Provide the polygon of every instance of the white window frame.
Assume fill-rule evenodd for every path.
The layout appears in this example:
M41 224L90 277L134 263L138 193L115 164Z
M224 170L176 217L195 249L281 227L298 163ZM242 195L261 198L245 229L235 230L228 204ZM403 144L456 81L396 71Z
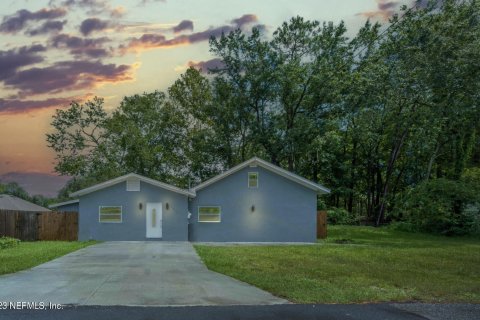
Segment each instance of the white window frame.
M101 223L122 223L123 221L123 206L113 205L106 205L104 206L99 206L98 213L98 222ZM101 221L101 208L105 208L103 207L119 207L120 209L120 221Z
M251 189L257 189L259 186L259 173L257 172L248 172L247 179L247 187ZM250 186L250 174L255 174L256 176L256 182L257 182L256 186Z
M222 219L222 211L221 206L198 206L197 211L197 219L199 223L220 223ZM200 209L203 208L219 208L219 221L200 221Z

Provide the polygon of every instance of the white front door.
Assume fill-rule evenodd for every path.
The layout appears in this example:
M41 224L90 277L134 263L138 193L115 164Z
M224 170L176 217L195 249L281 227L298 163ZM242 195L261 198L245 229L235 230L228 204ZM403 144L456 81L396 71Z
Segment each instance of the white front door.
M162 238L162 203L146 203L146 238Z

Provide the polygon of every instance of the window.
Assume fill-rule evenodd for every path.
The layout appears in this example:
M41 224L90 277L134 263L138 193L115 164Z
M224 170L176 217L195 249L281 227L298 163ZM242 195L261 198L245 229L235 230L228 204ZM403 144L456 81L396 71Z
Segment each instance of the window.
M138 179L128 179L126 183L126 191L140 191L140 180Z
M249 172L248 175L248 187L251 188L257 188L258 186L258 172Z
M120 206L100 206L99 209L99 222L104 223L121 223L122 221L122 207Z
M208 207L206 206L204 207L198 207L198 221L201 222L221 222L221 207L215 206Z

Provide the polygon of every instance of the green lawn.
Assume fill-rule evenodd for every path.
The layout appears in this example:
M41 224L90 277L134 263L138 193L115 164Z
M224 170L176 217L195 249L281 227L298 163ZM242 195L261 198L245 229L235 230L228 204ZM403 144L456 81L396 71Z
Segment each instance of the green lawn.
M394 301L463 302L480 303L480 240L472 238L450 238L393 231L386 228L335 226L329 226L329 239L316 245L260 246L245 246L219 247L196 245L196 250L209 269L228 275L251 284L294 302L303 303L338 303Z
M95 241L83 242L46 241L40 241L36 242L21 242L17 246L5 249L0 249L0 275L3 274L11 273L30 268L58 257L96 243Z

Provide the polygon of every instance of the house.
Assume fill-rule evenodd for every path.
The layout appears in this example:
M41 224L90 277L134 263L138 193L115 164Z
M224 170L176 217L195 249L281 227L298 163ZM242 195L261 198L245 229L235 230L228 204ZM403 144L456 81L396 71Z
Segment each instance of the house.
M78 202L72 203L57 204L57 208L69 205L78 205L79 215L79 240L149 240L227 242L316 242L316 217L317 195L329 193L328 189L256 157L255 157L188 190L183 189L132 173L71 193L72 197L78 198Z
M30 202L14 196L6 194L0 194L0 210L20 211L29 212L47 212L51 210L40 206Z

